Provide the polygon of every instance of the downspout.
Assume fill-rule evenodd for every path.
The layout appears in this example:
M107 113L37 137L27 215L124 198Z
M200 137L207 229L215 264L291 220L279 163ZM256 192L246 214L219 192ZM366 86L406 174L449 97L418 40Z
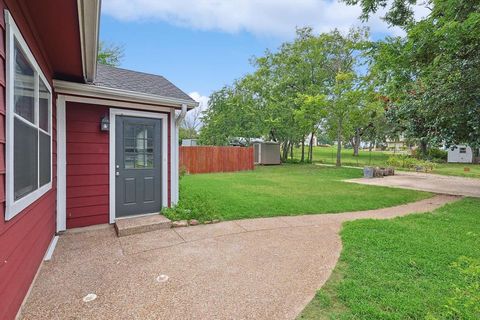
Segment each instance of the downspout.
M175 117L175 127L173 131L174 133L172 137L172 145L176 147L173 148L173 158L174 168L173 173L174 171L172 182L172 188L173 190L171 199L172 201L172 205L177 205L179 198L179 169L180 171L179 164L180 166L179 159L179 128L181 123L184 119L186 115L187 111L187 105L182 103L182 108L180 114ZM175 112L172 113L175 114Z
M186 115L187 111L187 106L186 104L182 104L182 106L181 113L176 117L175 122L177 128L184 119Z

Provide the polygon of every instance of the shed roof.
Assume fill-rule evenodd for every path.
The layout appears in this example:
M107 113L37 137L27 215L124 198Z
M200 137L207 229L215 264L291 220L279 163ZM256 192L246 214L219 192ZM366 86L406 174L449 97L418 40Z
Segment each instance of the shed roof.
M191 97L162 76L129 70L106 65L98 64L97 69L97 75L93 84L92 85L142 93L155 95L172 98L194 101Z

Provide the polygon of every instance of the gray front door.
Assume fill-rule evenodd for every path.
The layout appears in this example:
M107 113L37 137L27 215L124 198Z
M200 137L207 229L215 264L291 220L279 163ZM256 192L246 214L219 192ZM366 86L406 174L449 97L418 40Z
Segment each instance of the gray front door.
M116 206L115 211L116 217L121 217L133 215L159 212L161 208L161 167L161 128L162 124L160 119L120 116L116 116L116 138L115 154L116 166Z

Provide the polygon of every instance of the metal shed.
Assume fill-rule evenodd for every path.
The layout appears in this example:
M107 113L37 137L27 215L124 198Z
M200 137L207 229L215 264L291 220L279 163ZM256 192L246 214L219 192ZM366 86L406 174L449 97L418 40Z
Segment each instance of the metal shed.
M270 165L278 165L281 163L280 156L280 144L277 142L256 142L253 144L254 148L254 160L255 164Z

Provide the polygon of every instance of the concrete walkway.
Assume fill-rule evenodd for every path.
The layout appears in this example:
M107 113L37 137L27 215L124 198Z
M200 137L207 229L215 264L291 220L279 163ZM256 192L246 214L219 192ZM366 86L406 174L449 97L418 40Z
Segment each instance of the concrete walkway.
M347 180L345 181L349 182L372 185L385 186L426 191L435 193L476 197L480 197L480 179L440 175L427 173L405 172L396 172L395 176L390 176L382 178L372 178L374 179L363 178Z
M365 218L389 218L417 212L430 211L459 198L442 195L410 204L377 210L339 214L329 214L253 219L224 222L216 224L157 231L118 238L111 226L82 232L68 232L60 238L52 260L44 263L22 313L22 319L294 319L329 277L338 259L341 249L341 241L338 233L344 221ZM83 301L88 294L95 294L97 299L87 302Z

